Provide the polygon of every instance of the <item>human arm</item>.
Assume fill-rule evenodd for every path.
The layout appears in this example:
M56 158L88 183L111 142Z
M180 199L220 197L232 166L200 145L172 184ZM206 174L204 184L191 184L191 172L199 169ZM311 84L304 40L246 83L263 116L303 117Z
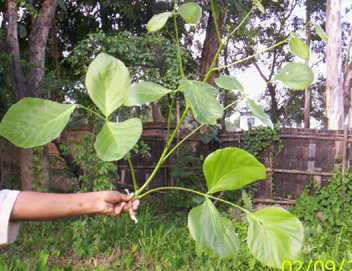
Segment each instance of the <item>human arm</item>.
M128 212L130 208L136 209L138 206L138 202L134 202L131 205L131 196L114 191L107 191L84 193L66 194L43 193L26 191L19 193L12 209L10 220L13 221L35 221L52 220L72 216L96 214L115 216L123 212Z

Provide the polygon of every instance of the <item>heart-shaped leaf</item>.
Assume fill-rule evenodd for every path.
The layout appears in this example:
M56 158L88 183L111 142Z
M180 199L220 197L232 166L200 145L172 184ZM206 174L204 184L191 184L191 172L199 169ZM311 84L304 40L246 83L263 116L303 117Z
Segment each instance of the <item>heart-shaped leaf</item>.
M233 255L238 250L239 246L238 238L231 221L226 218L221 216L215 207L209 199L205 199L204 203L199 206L194 208L189 212L188 219L188 228L193 239L204 249L214 253L221 257L227 257Z
M117 123L106 121L102 129L97 136L94 146L99 158L105 161L113 161L118 160L124 157L134 146L138 141L141 135L142 131L142 125L141 120L137 118L133 118L123 122Z
M123 104L126 99L131 86L129 73L123 62L105 53L100 53L89 66L86 76L86 86L90 97L103 114L107 117L119 107Z
M172 16L172 12L164 12L153 16L149 21L147 24L147 28L148 32L154 32L159 30L163 28L165 25L168 19Z
M269 207L260 210L252 214L247 215L249 225L247 237L247 243L250 250L254 257L264 264L276 268L282 268L282 263L286 260L295 260L299 254L303 245L304 231L302 223L293 215L285 209L277 207Z
M47 144L59 136L67 124L73 111L76 107L76 105L70 104L62 104L48 100L36 98L25 98L10 107L0 124L0 134L15 145L22 148L31 148Z
M172 91L172 90L165 88L162 86L152 82L142 81L140 81L132 87L130 91L126 102L125 103L126 106L142 105L147 103L152 102L159 100L159 99Z
M253 115L259 119L262 123L271 128L273 128L273 124L269 116L264 111L262 107L253 100L248 98L246 98L245 101L246 104L249 109L253 114Z
M202 12L202 8L197 4L193 2L189 2L181 5L179 9L179 13L183 19L184 19L187 24L198 24L201 18Z
M297 35L293 34L292 33L289 43L289 49L292 54L301 58L305 60L309 60L310 56L310 52L309 48L306 43L299 38L298 37Z
M275 79L280 81L284 83L287 87L294 89L300 90L304 90L308 88L313 82L314 78L314 75L311 69L308 65L301 63L287 63L275 77Z
M312 23L313 25L314 30L320 38L320 39L324 41L328 41L328 36L321 26L315 23Z
M216 85L220 88L226 89L227 90L243 92L244 90L243 86L241 84L235 77L227 75L221 75L220 77L215 80Z
M217 150L208 155L203 164L203 172L205 176L208 188L208 193L212 193L229 190L237 190L257 180L262 180L266 178L266 168L253 156L244 150L234 147L229 147Z
M187 102L190 104L194 117L198 122L202 124L206 124L215 125L217 120L222 117L223 113L223 108L217 99L218 91L217 89L206 83L192 80L185 80L180 84L179 90L183 92Z

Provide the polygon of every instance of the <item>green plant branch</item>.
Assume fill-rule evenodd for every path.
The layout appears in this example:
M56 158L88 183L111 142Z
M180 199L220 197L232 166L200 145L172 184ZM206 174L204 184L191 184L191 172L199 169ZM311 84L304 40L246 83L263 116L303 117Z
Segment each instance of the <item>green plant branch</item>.
M173 132L169 138L167 143L154 169L151 174L143 185L136 191L135 195L138 197L148 186L154 178L158 172L161 166L166 160L181 144L204 126L205 125L201 125L175 145L175 146L168 154L168 151L174 139L178 133L188 113L189 109L189 105L187 105L184 111ZM174 5L173 15L176 38L177 51L177 55L181 76L184 80L185 77L182 64L181 50L179 42L179 38L176 17L177 16L176 7L177 1L175 0ZM224 44L221 39L220 39L218 48L210 66L202 82L208 81L210 77L215 70L214 68L217 62L219 56L224 46ZM227 38L228 39L239 29L250 15L252 11L252 9L234 30L230 34ZM235 103L232 103L223 109L225 110L232 106Z
M180 129L182 124L186 117L188 113L189 109L188 104L182 114L180 119L168 140L166 145L154 169L151 174L143 185L136 191L135 195L137 196L146 189L149 184L153 179L155 177L164 161L164 157L166 156L167 152L176 136Z
M184 191L208 198L227 204L235 208L237 208L249 215L253 214L248 210L238 205L220 198L207 194L191 189L182 187L159 187L157 188L151 189L144 193L136 197L137 199L141 199L146 196L152 193L161 191L166 190L175 190Z
M172 110L175 103L176 97L176 93L173 93L171 96L171 104L169 104L169 109L167 123L167 137L169 137L170 133L171 122L172 118Z
M99 118L105 121L108 120L103 116L101 115L97 112L87 107L80 104L77 104L78 107L83 109L94 115L95 115Z
M211 64L208 70L208 71L204 77L203 81L206 82L208 81L213 72L214 72L218 70L215 66L222 50L223 49L225 44L229 42L230 38L235 34L246 21L249 17L253 11L253 8L252 8L241 21L237 26L226 38L226 42L224 43L220 38L219 42L219 46L215 54ZM217 21L216 24L217 26Z
M218 22L218 18L215 8L214 0L212 0L210 1L211 7L211 11L214 22L215 28L217 35L217 37L220 45L222 42L222 41L219 29Z
M179 142L170 150L164 158L164 162L169 158L176 149L180 147L183 143L197 132L203 127L207 125L204 124L202 124L188 134ZM231 103L224 108L224 111L228 109L237 103L237 101L235 101Z
M128 157L127 159L131 174L133 185L134 191L135 193L138 189L138 185L136 176L134 167L132 162L131 157Z
M154 169L151 174L146 181L136 192L136 196L137 196L147 188L149 184L154 178L155 177L164 161L165 161L164 158L168 151L172 143L179 131L183 122L184 122L189 110L188 104L183 112L181 117L171 135L168 139L167 143ZM184 73L182 61L181 50L179 39L179 36L177 24L177 9L176 11L177 5L177 0L174 0L173 17L174 26L176 43L177 51L177 55L179 71L182 79L186 78ZM169 123L170 115L169 113L168 120L168 132L169 130Z
M224 45L221 41L219 45L219 46L216 52L209 68L207 73L206 74L203 79L203 82L207 82L210 78L213 72L217 70L215 69L214 68L221 52L224 46Z
M254 9L253 7L252 7L249 12L245 15L239 24L235 27L233 31L232 30L228 36L227 36L225 44L227 44L230 40L233 35L237 32L250 16L252 13Z
M288 42L289 40L289 38L287 38L269 47L254 54L241 59L227 65L220 66L215 68L212 68L213 72L215 71L219 71L233 66L244 62L256 57L277 47L278 47Z
M177 4L177 0L174 0L173 17L174 28L175 34L176 44L177 52L177 56L179 71L182 78L183 79L185 78L185 74L184 74L182 58L181 53L181 48L179 38L179 36L177 24L177 9L176 11Z

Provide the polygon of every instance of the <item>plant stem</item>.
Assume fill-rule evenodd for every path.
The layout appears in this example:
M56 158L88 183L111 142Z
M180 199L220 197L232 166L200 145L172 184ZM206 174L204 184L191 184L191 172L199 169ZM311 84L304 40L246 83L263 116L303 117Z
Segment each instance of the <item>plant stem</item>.
M164 157L166 156L167 152L180 129L182 124L186 117L189 109L188 104L182 114L180 119L168 140L166 145L154 169L151 174L143 185L136 191L135 195L137 196L146 189L149 184L153 179L155 177L164 161Z
M172 110L175 103L176 97L176 93L173 93L171 96L171 104L169 104L169 109L167 123L167 136L168 138L170 134L170 130L172 118Z
M220 33L217 18L218 20L218 18L215 8L214 0L210 0L211 7L211 11L214 22L215 28L217 35L217 37L220 45L222 42L222 41Z
M141 199L146 196L152 193L161 191L166 190L175 190L184 191L202 196L204 197L213 199L229 205L231 206L239 209L247 214L251 214L251 212L244 208L231 202L225 200L214 196L197 191L192 189L181 187L160 187L152 189L151 189L144 193L136 197L137 199Z
M239 29L246 21L252 13L254 9L253 7L252 7L249 12L245 15L241 21L229 35L227 36L225 44L226 43L228 43L230 39Z
M130 170L132 178L133 185L134 191L135 193L138 189L138 187L137 180L134 167L132 161L130 157L128 157L128 163Z
M146 189L149 184L153 179L155 177L164 161L165 161L164 158L174 139L178 133L181 127L181 126L187 115L189 110L189 106L187 105L184 111L173 132L169 138L165 147L154 169L151 174L143 185L136 191L135 195L137 196ZM177 55L179 70L182 79L185 79L185 76L182 63L181 49L180 45L179 38L177 23L177 14L176 10L177 4L177 0L174 0L173 17L173 18L175 33L177 51Z
M89 112L90 113L95 115L99 118L105 121L106 121L106 118L105 117L101 115L97 112L87 107L80 104L77 104L78 107L83 109Z
M177 0L174 0L173 17L174 26L176 43L177 53L177 57L179 69L180 74L183 79L185 78L185 74L184 73L182 60L180 43L179 38L179 36L177 24L177 11L176 13Z
M222 50L224 46L229 40L238 30L245 22L247 19L251 14L253 10L253 7L246 15L239 24L226 38L226 43L222 42L221 38L219 38L219 46L215 54L211 64L208 70L208 71L204 77L203 81L206 82L208 81L212 73L218 69L214 68ZM218 33L218 30L216 18L214 18L214 22ZM212 0L211 3L213 2Z
M180 145L204 126L204 123L198 127L184 138L171 149L169 153L167 153L175 137L178 133L188 113L189 109L189 105L188 104L183 112L181 117L177 124L175 129L169 138L167 143L154 169L151 174L146 181L135 193L136 197L142 193L147 187L156 175L158 172L161 166ZM224 44L220 38L216 19L214 5L212 0L212 10L214 18L214 22L217 29L218 36L219 40L219 46L213 59L208 71L203 80L203 82L208 81L210 77L215 70L214 68L217 62L219 56L224 46ZM179 69L182 79L185 79L182 63L181 49L180 47L178 31L176 18L177 16L176 8L177 0L174 1L173 18L176 37L177 54ZM250 15L252 11L252 9L244 18L240 23L230 34L227 38L227 40L242 26L245 21ZM224 108L224 111L236 103L234 102ZM224 202L223 200L219 199L220 201ZM215 198L210 196L208 197Z
M290 38L287 38L283 40L270 47L269 47L254 54L244 58L236 61L227 65L220 66L216 68L212 68L213 71L217 71L225 69L238 64L242 63L258 56L273 49L282 45L286 43L289 39Z
M198 127L188 134L172 148L163 159L164 162L168 159L177 148L181 146L184 142L198 131L203 127L206 125L203 124L199 126Z
M163 159L165 161L171 156L174 151L178 148L188 139L192 136L203 127L207 125L204 124L202 124L188 134L179 142L171 149ZM237 103L237 101L235 101L231 103L224 108L224 111L228 109L233 106L233 105Z
M203 82L207 82L210 78L212 74L216 69L214 69L215 66L219 56L223 48L224 45L221 41L219 45L219 46L215 54L211 64L208 70L208 71L204 77Z

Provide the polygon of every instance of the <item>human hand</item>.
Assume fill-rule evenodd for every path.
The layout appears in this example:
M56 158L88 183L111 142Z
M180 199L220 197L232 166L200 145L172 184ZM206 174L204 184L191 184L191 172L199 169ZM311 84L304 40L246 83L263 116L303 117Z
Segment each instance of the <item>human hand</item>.
M133 199L133 194L128 194L130 193L125 194L115 191L101 191L99 192L95 192L97 196L97 209L96 213L99 214L111 216L115 216L119 215L124 212L129 214L132 220L136 223L138 223L135 216L135 212L139 205L139 200Z

